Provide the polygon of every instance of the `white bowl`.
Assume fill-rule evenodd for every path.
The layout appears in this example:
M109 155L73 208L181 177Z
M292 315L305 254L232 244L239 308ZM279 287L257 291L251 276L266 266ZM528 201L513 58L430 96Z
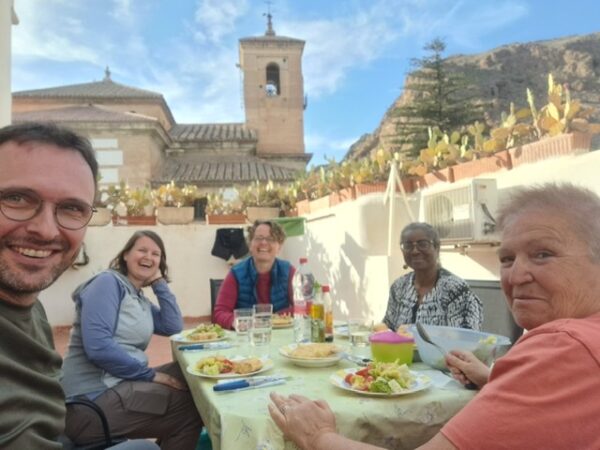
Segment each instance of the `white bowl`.
M473 352L480 360L489 365L496 358L503 355L510 348L511 342L508 337L495 334L482 332L466 329L443 326L423 325L432 341L436 343L440 346L447 352L454 350L464 350ZM420 358L423 362L432 367L438 369L445 369L446 367L444 359L441 353L437 348L423 340L418 333L415 326L411 326L411 331L415 338ZM494 343L488 342L495 339Z

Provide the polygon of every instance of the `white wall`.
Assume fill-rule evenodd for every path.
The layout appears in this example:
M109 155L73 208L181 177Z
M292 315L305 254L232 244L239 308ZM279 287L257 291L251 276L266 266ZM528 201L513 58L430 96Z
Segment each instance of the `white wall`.
M12 25L17 23L17 18L13 11L13 0L0 0L0 128L11 123L12 94L11 85L11 33Z
M304 236L291 238L286 241L281 256L297 265L299 257L306 255L318 281L331 284L335 305L334 314L338 317L359 315L379 321L384 315L390 283L404 272L402 255L399 249L399 235L403 226L411 221L400 197L396 197L395 223L392 227L392 253L387 255L389 206L383 205L382 194L372 194L352 202L343 203L331 209L309 215L306 224L307 231ZM218 226L196 224L187 226L158 226L154 228L165 240L173 280L172 287L186 316L207 316L210 311L209 278L224 278L228 270L226 262L210 254ZM69 295L77 285L104 268L133 232L135 227L109 227L90 227L85 240L90 260L89 265L78 270L70 270L41 296L52 324L71 324L74 310ZM571 181L600 193L600 151L577 156L567 156L485 176L496 178L501 200L514 186L549 181ZM475 247L462 252L444 249L441 256L444 267L464 278L484 280L498 279L498 267L495 248ZM409 196L410 209L418 212L419 194Z
M54 325L68 325L73 321L74 310L70 295L75 288L94 274L104 270L134 232L139 229L150 228L157 232L165 242L169 272L172 280L171 287L176 295L184 315L196 317L210 314L210 299L209 278L224 278L229 268L225 261L210 254L218 226L195 224L191 225L143 227L115 226L89 227L85 240L86 251L90 259L89 264L78 269L70 269L53 285L41 294L40 298L46 309L50 323ZM152 289L147 289L148 295L152 297Z

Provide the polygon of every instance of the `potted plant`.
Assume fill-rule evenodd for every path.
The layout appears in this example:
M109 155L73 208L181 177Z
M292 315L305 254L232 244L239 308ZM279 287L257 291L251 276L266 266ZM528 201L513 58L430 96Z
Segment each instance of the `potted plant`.
M246 217L243 213L242 203L229 201L224 198L222 192L211 194L207 195L206 217L206 221L208 225L221 224L246 224Z
M396 164L402 177L401 178L405 192L413 192L414 188L412 179L406 176L407 171L400 156L397 152L393 153L390 150L379 148L368 157L354 163L351 169L351 178L355 191L355 196L359 197L370 193L386 191L391 165ZM400 191L397 187L395 191Z
M444 133L437 127L429 128L428 131L429 136L427 148L421 149L417 164L408 169L409 174L414 175L418 177L416 182L419 188L423 188L439 182L453 182L453 176L452 167L459 159L461 152L460 144L461 140L460 133L455 132L450 135Z
M461 139L461 155L459 164L452 166L453 178L455 182L461 179L472 178L484 173L494 172L503 169L511 170L512 166L509 153L506 149L502 149L506 143L502 140L505 138L515 139L518 135L518 129L527 130L527 128L523 128L521 124L515 127L517 118L519 113L514 114L514 106L511 105L511 112L509 116L503 116L503 123L505 127L512 127L512 131L509 131L504 138L498 140L498 134L486 141L484 135L486 128L485 124L476 121L475 123L466 127L466 134L463 134ZM513 125L506 125L511 121ZM521 116L525 113L520 112Z
M156 209L157 220L162 224L166 225L191 223L194 219L194 209L193 205L194 201L198 196L198 188L194 185L183 185L181 188L172 181L170 183L163 185L152 191L152 195Z
M240 192L240 199L245 208L246 216L249 222L253 222L259 219L269 219L279 217L281 210L282 202L280 189L270 180L266 183L262 183L258 180Z
M108 198L108 194L105 189L98 189L95 197L94 204L95 211L89 223L90 226L103 226L108 225L111 221L112 216L112 212L109 208L107 202Z
M131 189L122 180L119 185L115 185L109 186L107 190L108 196L107 202L110 206L113 212L113 224L118 225L156 225L156 217L154 214L153 200L150 190L146 188L141 188Z

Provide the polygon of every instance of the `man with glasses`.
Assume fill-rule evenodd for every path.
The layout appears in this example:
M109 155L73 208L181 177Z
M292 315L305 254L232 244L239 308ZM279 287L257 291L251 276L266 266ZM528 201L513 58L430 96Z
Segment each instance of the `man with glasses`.
M58 381L62 360L55 350L51 330L43 307L38 298L39 293L53 283L74 261L82 244L87 225L94 211L92 204L95 196L98 167L90 142L72 132L55 126L30 123L0 128L0 335L0 372L3 376L0 391L0 448L21 449L59 449L63 446L56 440L64 430L65 415L64 394Z

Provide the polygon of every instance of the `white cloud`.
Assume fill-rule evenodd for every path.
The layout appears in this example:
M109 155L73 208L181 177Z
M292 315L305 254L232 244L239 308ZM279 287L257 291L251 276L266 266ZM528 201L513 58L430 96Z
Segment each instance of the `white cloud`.
M94 63L98 61L97 49L82 42L86 29L80 18L80 11L77 4L73 5L65 0L48 0L41 2L34 0L18 0L14 6L20 21L19 25L13 28L13 46L12 51L14 56L30 59L42 59L56 61L80 61Z
M196 0L194 16L179 18L179 31L167 40L154 41L152 31L142 26L148 13L161 13L163 2L142 4L128 0L74 2L70 0L17 0L15 7L22 23L13 29L13 83L18 79L19 89L65 84L54 72L52 84L44 69L48 62L61 63L71 79L90 66L98 67L98 79L106 65L110 65L114 81L163 93L178 121L193 122L243 121L239 70L234 66L238 59L237 38L254 34L263 26L254 25L254 31L248 32L239 25L250 12L250 0ZM337 3L318 16L291 11L291 4L283 4L276 16L275 27L278 34L307 40L303 63L306 92L313 98L333 94L341 88L354 70L365 68L383 58L408 58L399 48L415 48L413 42L424 43L437 34L464 46L476 41L486 33L503 27L527 13L527 8L513 0L505 0L473 7L473 1L458 1L448 5L447 0L374 0L367 2ZM307 134L307 149L317 148L336 157L346 151L353 139L311 137ZM80 78L77 82L92 81Z
M395 29L389 15L381 11L380 4L376 3L368 10L359 10L350 15L329 20L323 19L301 22L285 22L280 26L282 35L294 36L303 39L307 42L304 60L305 86L307 91L312 95L318 96L335 92L348 74L353 69L364 66L386 53L390 44L394 42L399 36L399 31Z
M114 19L126 25L132 26L135 22L136 16L132 8L131 0L112 0L114 7L110 14Z
M248 9L248 0L200 0L198 4L195 15L195 21L200 28L196 33L196 37L200 42L207 41L214 43L220 42L223 37L234 32L237 19L245 14Z

